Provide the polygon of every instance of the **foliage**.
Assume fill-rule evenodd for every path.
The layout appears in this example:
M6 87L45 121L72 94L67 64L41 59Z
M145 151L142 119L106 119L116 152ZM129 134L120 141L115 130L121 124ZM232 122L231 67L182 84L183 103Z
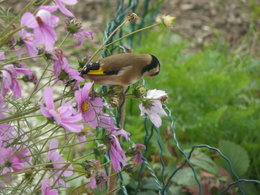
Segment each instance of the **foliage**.
M189 43L176 34L169 32L160 33L155 31L141 41L139 48L134 51L137 53L150 53L157 56L161 62L161 71L160 75L152 80L146 80L146 86L160 88L168 92L170 98L168 102L169 107L173 108L173 112L175 119L175 126L179 141L185 148L189 148L193 145L198 144L206 144L220 148L234 164L235 168L241 176L246 176L252 179L260 179L259 173L260 161L258 157L260 137L258 132L260 125L259 113L260 105L259 97L260 87L259 75L260 67L260 60L238 48L231 48L228 44L217 40L211 43L204 45L200 50L193 52L189 52ZM127 118L129 128L134 129L133 136L138 142L144 131L140 130L141 119L133 115L137 110L134 102L129 102L128 107L128 111L132 116ZM178 152L174 149L175 145L169 137L168 127L165 125L160 131L166 144L164 152L168 159L174 157L176 163L180 161L178 158ZM154 157L158 147L155 139L153 139L147 156ZM214 152L204 151L204 155L209 154L212 160L217 158ZM203 162L194 165L201 169L203 169ZM224 165L220 161L216 161L219 167ZM219 140L230 140L227 142L219 142ZM211 172L208 168L207 170L205 165L204 170Z

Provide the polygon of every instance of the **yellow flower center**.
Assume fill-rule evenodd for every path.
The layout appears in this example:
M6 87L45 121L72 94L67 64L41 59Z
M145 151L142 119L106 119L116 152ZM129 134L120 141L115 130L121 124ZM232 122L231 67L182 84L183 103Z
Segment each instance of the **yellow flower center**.
M30 40L29 37L25 37L23 38L25 41L29 41Z
M59 116L61 117L62 116L60 112L56 109L54 109Z
M84 112L85 112L89 109L89 105L88 102L85 101L82 105L81 107Z

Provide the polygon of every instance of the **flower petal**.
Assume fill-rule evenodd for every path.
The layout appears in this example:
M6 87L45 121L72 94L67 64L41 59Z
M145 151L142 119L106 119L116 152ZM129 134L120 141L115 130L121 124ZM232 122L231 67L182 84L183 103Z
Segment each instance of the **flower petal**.
M64 4L70 5L74 5L79 2L76 0L61 0Z
M33 29L38 27L39 26L37 21L36 21L35 17L32 13L28 12L27 12L25 13L24 13L21 19L21 24L27 26L29 28L33 28Z
M73 13L68 10L62 3L61 0L54 0L56 3L60 11L64 14L70 17L74 17Z
M48 87L44 90L43 95L43 99L48 109L54 109L55 107L54 108L53 95L53 89L50 87Z
M162 122L162 121L159 115L157 114L153 114L155 113L148 115L148 116L153 124L155 125L155 127L159 128L161 126Z

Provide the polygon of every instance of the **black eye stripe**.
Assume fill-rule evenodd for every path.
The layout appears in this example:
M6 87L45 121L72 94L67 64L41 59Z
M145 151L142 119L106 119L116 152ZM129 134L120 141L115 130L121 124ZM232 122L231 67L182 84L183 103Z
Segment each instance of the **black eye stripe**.
M159 66L160 68L160 63L156 57L152 55L150 56L152 56L152 60L150 64L146 66L142 69L142 74L153 69L158 67Z

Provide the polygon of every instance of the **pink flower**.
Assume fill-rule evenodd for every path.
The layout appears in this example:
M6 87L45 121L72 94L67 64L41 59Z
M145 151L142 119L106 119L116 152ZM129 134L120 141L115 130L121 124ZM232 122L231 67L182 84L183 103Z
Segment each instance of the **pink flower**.
M123 129L118 131L113 131L110 135L110 152L109 150L110 157L112 164L113 167L115 171L120 171L121 169L121 163L123 167L127 165L126 160L125 152L123 150L117 138L117 136L122 136L126 138L127 141L130 134L124 130Z
M51 166L53 167L53 172L55 172L55 174L53 177L54 182L59 178L60 178L57 182L57 185L62 185L67 186L66 183L59 177L63 176L64 177L69 177L73 175L73 168L71 164L68 166L62 158L60 154L55 150L52 150L58 147L58 142L56 139L52 139L50 142L50 146L49 147L50 151L48 153L48 157L52 163L55 163Z
M155 90L149 90L147 93L146 99L152 99L150 100L143 101L143 103L139 105L139 107L141 111L141 116L147 114L147 115L153 124L158 128L161 126L162 122L160 115L165 116L167 116L167 114L162 107L161 99L163 99L168 95L164 92L165 91L153 89Z
M78 71L74 69L69 65L67 60L64 56L64 54L62 50L60 49L55 49L55 52L53 57L54 63L54 75L56 76L57 80L61 80L63 81L67 80L74 79L78 81L84 81L84 80L80 75L79 71Z
M15 138L14 133L15 135L15 130L10 124L6 123L2 123L1 125L0 123L0 147L3 146L4 146L11 143L13 138ZM4 113L5 113L8 108L6 104L2 102L0 102L0 119L5 117ZM6 145L5 143L6 141Z
M63 4L63 3L69 5L73 5L77 3L77 0L54 0L58 7L61 12L66 15L70 17L74 17L74 16Z
M21 37L22 42L24 45L28 54L28 55L32 57L37 55L38 53L36 46L36 41L35 43L33 35L34 34L30 33L27 32L23 29L19 31L19 33ZM36 58L33 58L33 60L36 60Z
M86 165L85 164L86 177L89 178L90 178L90 180L87 186L88 187L94 189L98 188L101 189L104 182L107 181L108 178L106 174L104 173L102 173L100 162L97 160L93 160L91 161L85 161Z
M42 183L41 189L42 195L58 195L58 191L55 189L51 189L51 186L48 179L44 179Z
M78 32L73 34L73 38L74 36L77 40L78 41L76 45L75 43L75 46L79 46L83 44L83 39L86 38L93 39L93 32L91 31L80 29Z
M14 149L9 147L10 148L5 148L0 146L0 166L1 166L5 167L2 170L2 174L6 174L11 172L23 169L26 165L26 163L30 161L31 159L31 157L25 157L28 155L29 151L28 149L23 149L18 152ZM10 181L12 180L11 177L6 177L6 181Z
M80 113L76 113L71 103L65 103L60 107L57 109L55 109L53 98L53 92L52 88L49 87L44 90L43 94L43 98L45 105L41 102L40 108L43 115L54 120L54 121L65 129L70 131L74 133L79 133L83 127L83 125L78 123L82 118Z
M33 29L33 31L35 38L35 43L37 43L37 45L43 44L45 45L45 49L48 51L52 49L54 44L57 39L56 33L54 29L55 25L56 27L59 21L59 18L51 14L51 12L55 11L58 7L50 6L44 6L37 12L36 16L29 12L24 13L21 19L21 24L26 26L29 28Z
M81 114L82 114L83 120L84 122L88 122L92 128L95 128L100 125L99 124L103 118L104 114L102 111L102 109L104 105L103 101L101 98L92 96L89 93L91 88L93 84L93 82L89 83L86 83L83 87L83 88L76 91L75 94L75 98L78 105L78 109Z
M139 164L143 162L142 158L142 154L141 149L144 150L146 149L145 145L141 144L135 144L134 148L135 150L135 154L133 159L135 164Z
M2 98L4 98L10 90L11 91L12 91L14 99L15 98L20 98L21 96L21 89L17 80L18 74L22 74L29 75L33 73L25 68L18 68L15 66L11 64L10 65L6 65L1 69L2 75L1 94ZM5 57L3 52L0 52L0 59L4 59Z

